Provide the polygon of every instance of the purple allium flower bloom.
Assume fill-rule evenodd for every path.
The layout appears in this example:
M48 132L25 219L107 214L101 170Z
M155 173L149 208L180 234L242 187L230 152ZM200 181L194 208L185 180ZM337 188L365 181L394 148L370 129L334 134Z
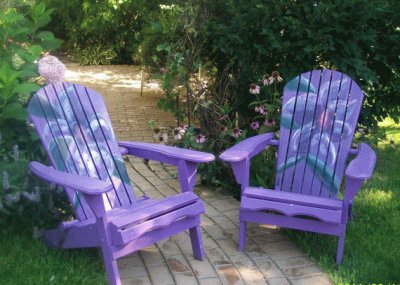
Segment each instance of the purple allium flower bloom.
M254 121L256 122L252 122L250 125L250 127L254 130L255 130L259 129L260 125L258 121Z
M39 74L45 78L48 83L54 83L63 82L66 69L65 65L60 61L59 61L57 57L52 56L48 56L42 57L38 62L38 68Z
M260 93L260 86L256 85L258 84L252 83L250 86L249 92L254 95L256 95Z
M234 128L236 129L233 129L232 134L233 137L238 138L241 136L241 131L243 131L238 128Z
M206 138L204 135L200 134L196 136L196 143L197 143L201 144L205 142Z

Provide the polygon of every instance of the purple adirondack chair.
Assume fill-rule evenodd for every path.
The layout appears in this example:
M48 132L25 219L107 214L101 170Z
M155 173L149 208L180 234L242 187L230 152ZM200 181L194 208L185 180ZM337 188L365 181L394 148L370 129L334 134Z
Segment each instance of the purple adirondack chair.
M372 176L376 158L374 151L366 143L361 143L357 149L350 148L363 100L363 94L359 86L349 77L339 72L330 70L315 70L300 75L286 84L284 91L279 140L274 139L274 133L261 134L245 140L222 153L219 158L230 163L237 181L241 186L239 250L244 250L246 235L246 222L276 225L282 227L333 235L339 237L336 261L339 265L342 259L347 221L351 215L352 203L364 180ZM249 186L249 177L250 159L270 145L278 147L278 156L274 190L253 187ZM337 198L344 173L346 180L343 199ZM349 154L357 156L345 168Z
M121 257L185 230L189 229L194 257L203 260L204 255L199 224L201 215L204 211L204 206L201 200L193 193L198 163L215 160L212 154L149 143L127 142L117 142L102 97L94 91L78 84L66 83L46 85L36 93L31 100L28 107L29 116L35 127L52 163L53 167L44 165L38 162L30 162L30 168L33 173L48 181L63 186L74 208L76 216L75 220L61 223L57 229L49 230L44 233L44 239L51 247L62 248L101 247L108 279L110 284L121 284L116 260ZM128 154L147 159L155 160L177 166L182 193L162 199L135 198L121 154Z

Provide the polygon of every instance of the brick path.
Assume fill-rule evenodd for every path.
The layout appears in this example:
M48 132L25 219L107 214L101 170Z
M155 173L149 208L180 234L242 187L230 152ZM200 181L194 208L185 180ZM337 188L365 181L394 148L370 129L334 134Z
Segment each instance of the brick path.
M307 284L332 284L327 276L297 247L273 227L249 225L246 249L243 253L237 250L238 216L239 202L230 196L202 186L196 186L195 190L205 203L207 213L201 217L202 236L207 258L201 262L193 258L189 235L185 232L121 259L118 263L123 285L151 284L158 285L179 284L186 285L199 284L203 285L226 284L290 284L294 285ZM121 140L152 141L152 134L147 123L151 118L163 126L174 125L174 117L159 110L155 104L162 94L154 82L145 84L143 95L140 95L140 71L138 67L130 66L99 66L83 67L73 64L68 64L67 80L83 84L96 90L104 96L117 137ZM177 193L180 189L175 168L154 162L145 165L141 159L130 156L126 166L135 190L135 194L140 196L145 193L154 199Z

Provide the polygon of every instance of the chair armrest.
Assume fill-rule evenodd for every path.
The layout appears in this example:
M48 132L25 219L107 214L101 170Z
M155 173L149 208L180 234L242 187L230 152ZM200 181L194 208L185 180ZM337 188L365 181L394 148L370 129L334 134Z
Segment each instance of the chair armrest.
M120 147L124 147L128 150L128 154L132 155L146 159L149 159L167 163L174 165L178 165L179 161L183 160L185 161L197 163L208 162L212 161L216 158L213 154L197 151L174 147L151 143L121 141L120 141L118 143Z
M350 162L346 170L346 176L350 178L360 180L364 180L368 179L372 176L376 160L376 155L373 149L367 144L361 142L357 156Z
M218 157L222 160L229 162L237 162L252 158L263 150L269 145L271 144L271 140L273 139L274 135L273 133L267 133L258 135L244 140L225 151Z
M29 163L29 168L34 174L43 179L47 181L52 182L58 185L74 189L87 195L96 195L108 192L113 189L113 185L109 182L103 181L95 178L63 172L55 169L54 167L44 165L38 162L34 161Z
M277 145L277 141L273 140L274 134L272 133L266 133L264 134L258 135L244 140L230 148L224 152L219 156L221 160L225 161L230 163L236 180L238 184L241 184L241 191L242 193L249 184L250 159L265 149L269 145Z

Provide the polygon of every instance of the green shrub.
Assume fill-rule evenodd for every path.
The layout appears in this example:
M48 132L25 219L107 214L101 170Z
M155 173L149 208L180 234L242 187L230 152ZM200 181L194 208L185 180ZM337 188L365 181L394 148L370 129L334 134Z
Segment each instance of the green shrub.
M98 45L96 46L88 47L84 49L77 52L77 58L79 62L79 64L84 65L109 65L117 56L116 52L111 48L104 48Z
M14 224L23 229L26 225L31 231L33 224L39 227L53 220L54 216L46 214L60 208L55 206L65 200L53 191L48 191L48 186L42 184L28 174L28 161L34 159L43 159L43 154L37 137L34 133L28 122L26 107L31 94L40 88L38 82L39 76L36 62L41 55L60 46L61 41L55 38L51 32L41 29L49 23L52 10L46 9L44 3L17 7L19 9L7 7L0 12L0 170L0 226ZM56 215L61 215L61 211Z
M56 0L45 0L48 6L55 9L53 20L48 27L52 29L58 37L62 38L67 41L67 45L72 49L77 49L84 50L93 46L100 46L110 48L116 52L117 56L114 60L118 63L132 63L132 61L138 59L136 55L139 51L139 46L143 39L143 33L145 29L160 9L159 4L166 1L156 0L93 1L87 0L82 1L78 0L62 1Z
M366 97L359 124L367 130L376 127L378 121L385 117L390 116L398 122L400 111L400 57L400 35L399 31L400 19L397 15L400 11L400 2L379 0L373 2L365 0L339 1L268 1L257 0L243 1L231 1L191 0L193 1L175 1L175 5L162 9L158 20L148 32L143 48L150 49L143 52L147 59L151 57L162 70L163 86L166 96L158 102L161 107L174 113L180 125L184 120L189 124L197 121L201 130L213 143L207 149L218 154L228 146L219 140L218 119L223 113L238 122L238 128L245 129L254 117L254 110L248 107L255 98L248 95L250 83L259 81L267 71L278 70L284 78L290 79L305 71L321 68L337 69L353 77L366 93ZM231 176L226 175L224 170L219 171L215 164L208 166L206 173L215 174L213 180L219 180L222 185L229 183ZM271 111L278 117L280 107L277 100ZM265 159L257 159L252 162L256 170L261 162ZM267 175L266 181L272 181L272 172ZM254 132L248 132L244 137L254 135ZM282 91L283 85L279 85L278 92ZM265 182L255 177L256 182Z

